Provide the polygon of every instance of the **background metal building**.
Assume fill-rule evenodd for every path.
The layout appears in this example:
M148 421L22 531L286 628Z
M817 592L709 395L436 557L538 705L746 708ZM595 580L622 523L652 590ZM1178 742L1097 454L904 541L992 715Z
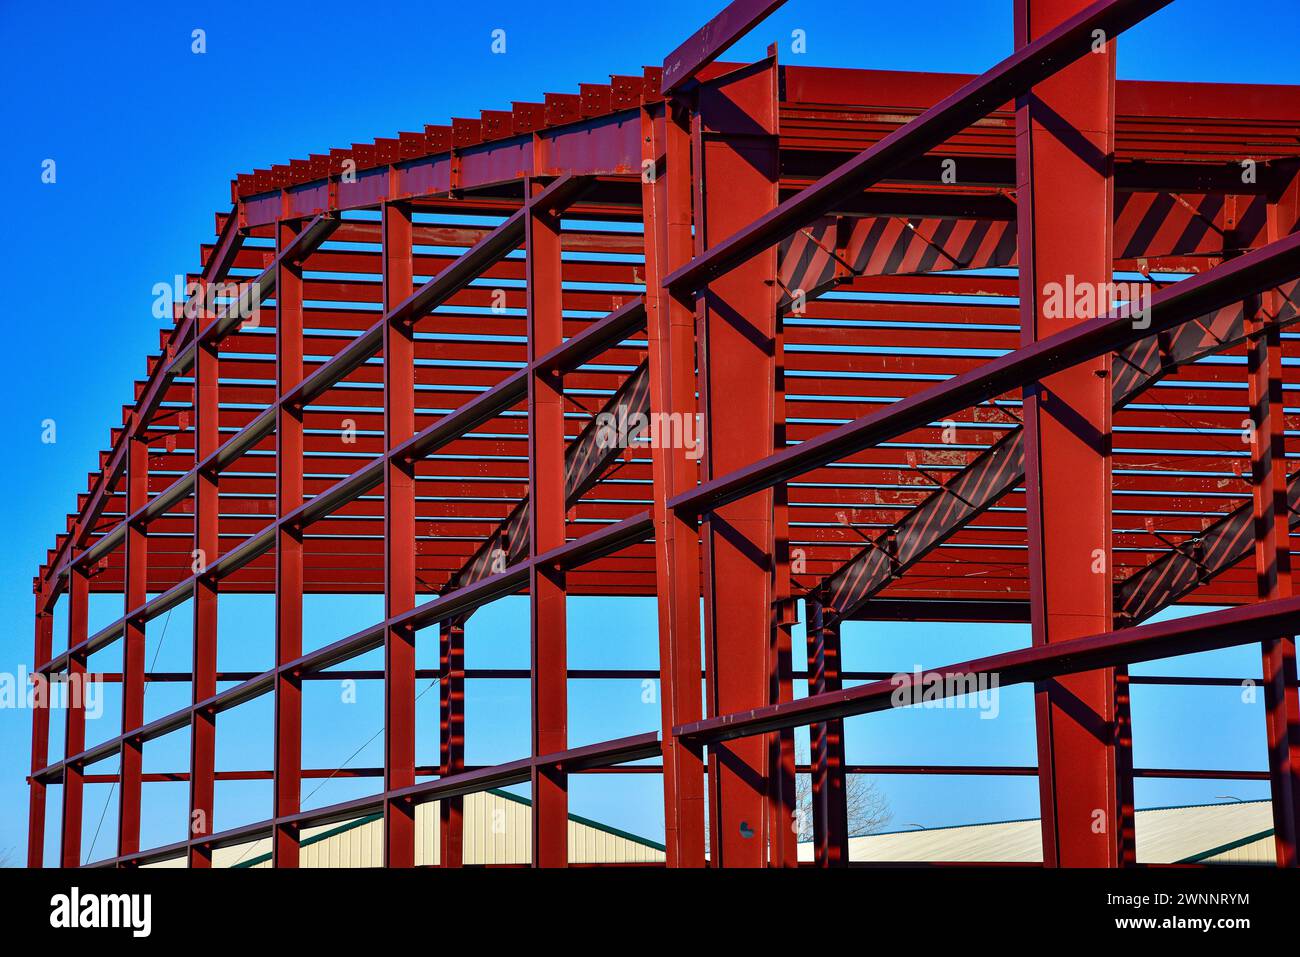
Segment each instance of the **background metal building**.
M1274 844L1269 802L1258 801L1138 810L1136 814L1137 863L1197 863L1274 864ZM933 861L1031 864L1041 861L1041 823L1038 818L949 827L910 829L850 837L849 849L851 861L928 864ZM526 865L530 859L530 802L499 790L465 796L463 862L467 865ZM384 859L382 815L376 814L335 825L305 829L300 836L300 866L321 868L382 867ZM664 857L662 845L570 815L568 862L573 865L662 863ZM416 806L416 866L439 864L439 803ZM269 839L219 848L214 852L213 867L272 867ZM799 841L799 861L814 861L812 842ZM185 857L174 857L145 867L185 867Z
M462 799L462 863L466 865L527 865L530 860L530 802L504 791L491 790L467 795ZM384 828L382 815L375 814L338 824L304 829L300 834L300 867L328 868L377 867L384 866ZM568 863L578 865L663 863L663 845L570 814L568 829ZM440 862L440 802L431 802L417 805L415 866L437 866ZM268 868L274 864L269 838L244 844L221 847L214 851L213 866ZM185 867L187 862L181 855L145 867Z
M1274 865L1275 842L1269 803L1252 801L1193 806L1142 809L1135 813L1136 859L1137 864L1205 864ZM1033 819L915 830L906 830L853 837L849 840L851 860L921 864L936 860L971 863L1033 864L1042 860L1041 820ZM800 846L801 860L811 859L811 848Z
M663 67L240 176L198 276L199 294L182 310L36 581L35 667L41 676L84 675L89 655L121 641L122 733L87 749L83 712L68 710L64 757L48 759L49 710L34 713L29 864L41 865L48 785L61 783L61 862L78 865L85 783L113 779L120 791L116 865L214 864L220 849L266 839L275 866L298 866L312 830L378 813L387 865L421 864L416 818L438 802L440 866L466 860L465 796L528 781L533 865L569 864L568 779L621 766L663 786L668 866L793 866L799 858L791 822L796 772L812 774L816 864L848 863L844 775L911 770L845 764L842 719L890 707L894 682L839 667L839 623L851 619L1030 621L1031 648L933 670L943 676L1035 683L1044 863L1117 866L1135 862L1133 778L1127 704L1131 682L1125 667L1134 662L1241 644L1261 647L1276 863L1295 866L1300 789L1290 530L1297 491L1287 471L1283 392L1295 375L1282 361L1295 311L1300 95L1298 88L1115 81L1115 38L1168 0L1016 0L1016 53L978 77L881 72L716 62L723 50L778 3L738 0L666 59ZM573 748L567 738L565 595L657 595L662 731ZM531 605L531 752L503 765L465 767L463 622L487 601L526 591ZM334 770L302 767L302 686L382 648L386 754L376 795L304 811L301 782ZM274 780L269 819L213 833L215 715L264 694L274 697L274 766L237 773ZM144 743L180 729L189 734L191 837L160 849L139 846ZM194 618L190 705L146 723L145 663L145 623L189 600ZM275 666L261 673L217 672L217 594L244 591L276 595ZM382 592L385 618L347 638L304 652L303 594ZM415 765L415 681L439 678L442 733L438 766ZM122 618L91 635L85 610L91 590L124 594ZM1148 311L1112 302L1117 272L1155 289ZM1176 600L1234 606L1176 622L1140 624ZM648 413L667 441L630 445L618 424ZM68 596L68 650L53 654L53 607ZM417 672L415 646L437 631L440 666ZM812 726L811 765L796 768L792 729ZM1091 308L1058 309L1061 290L1098 289ZM799 607L808 618L808 648L790 640ZM92 777L87 768L117 755L121 771ZM1020 773L1020 769L962 767L947 773ZM681 440L699 413L701 446Z

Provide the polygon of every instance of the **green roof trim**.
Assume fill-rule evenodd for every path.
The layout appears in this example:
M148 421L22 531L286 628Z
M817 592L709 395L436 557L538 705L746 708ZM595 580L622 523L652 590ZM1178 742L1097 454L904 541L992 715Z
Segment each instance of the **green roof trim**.
M1207 850L1180 860L1174 863L1197 863L1230 851L1256 842L1274 835L1274 828L1265 830Z
M851 838L888 836L900 834L919 833L965 828L984 827L1003 824L1038 822L1040 817L1034 817L959 824L941 825L930 827L903 829L850 835ZM1159 806L1144 808L1136 808L1135 813L1194 809L1198 808L1258 804L1270 804L1268 798L1248 801L1211 802L1199 804Z
M569 820L615 836L660 852L666 852L666 845L570 812ZM989 826L1000 824L1022 823L1039 820L1039 818L1022 818L999 821L947 825L916 829L903 829L856 835L850 837L877 837ZM1274 829L1265 830L1201 852L1174 863L1196 863L1274 835ZM342 824L301 841L301 846L308 846L382 818L382 813L375 813ZM1136 809L1141 812L1179 810L1195 808L1268 803L1264 800L1163 806ZM511 792L493 788L487 789L486 793L523 805L531 807L531 800ZM248 868L271 859L271 854L267 853L233 865L232 868Z
M570 821L588 826L599 831L613 835L660 852L666 852L665 845L640 836L579 815L570 813L568 817ZM496 789L488 789L486 793L501 797L526 805L531 806L531 800L504 790Z
M335 827L300 841L300 846L308 846L372 822L382 819L382 813L377 812L358 819L346 822ZM239 868L248 868L269 860L273 857L270 853L266 853L232 865L232 869Z
M572 822L584 825L660 852L666 852L665 845L617 828L571 813L567 817ZM308 846L373 822L382 819L382 813L377 812L342 824L301 841L299 846ZM485 793L531 807L530 799L499 789L488 789ZM273 857L269 852L231 866L233 868L248 868L267 861Z

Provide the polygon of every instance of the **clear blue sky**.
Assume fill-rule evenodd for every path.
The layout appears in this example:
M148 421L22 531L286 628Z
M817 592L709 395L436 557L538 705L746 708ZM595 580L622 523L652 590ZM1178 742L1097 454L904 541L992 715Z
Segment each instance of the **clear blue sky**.
M228 182L235 173L487 108L501 108L656 63L720 4L665 0L651 7L593 4L591 15L545 13L513 0L488 5L407 3L370 6L328 1L311 4L4 4L0 9L0 61L5 91L0 116L8 145L0 154L9 225L0 235L0 281L11 294L5 325L8 361L3 380L13 454L0 479L6 542L0 558L0 670L13 672L31 653L31 577L84 482L159 338L151 312L153 284L197 267L199 242L212 239L213 211L228 208ZM794 0L734 51L735 58L758 58L769 41L782 41L784 62L977 72L1011 51L1011 0L933 0L922 7ZM1300 83L1293 50L1300 12L1287 0L1252 3L1247 13L1210 0L1180 0L1120 41L1120 73L1129 78ZM1032 762L1032 730L1027 694L1005 694L1002 721L971 721L971 711L886 715L852 721L851 760ZM1237 704L1230 691L1160 692L1136 694L1138 763L1262 767L1258 709ZM995 781L883 779L897 822L929 825L1034 815L1037 807L1032 778ZM875 669L939 663L1025 640L1015 629L856 626L847 637L849 665ZM654 664L653 613L647 602L617 612L628 625L615 646L601 628L611 609L596 603L574 604L574 664ZM29 727L27 711L0 711L0 851L24 846ZM653 837L663 824L650 777L574 784L574 810ZM640 704L639 689L573 688L574 737L581 741L655 726L657 709ZM471 762L513 758L527 742L517 722L527 709L523 688L503 685L476 692L467 710L485 729L481 745L471 736ZM474 619L470 659L487 666L527 660L517 608L507 603ZM378 728L379 696L364 689L350 716L307 742L306 764L328 764L348 756ZM267 764L269 751L258 747L259 704L221 725L221 765ZM170 839L179 834L183 784L147 788L147 838ZM1257 794L1259 787L1167 784L1138 790L1142 806ZM254 601L224 610L224 650L255 649L266 609ZM337 603L312 610L313 620L345 632L371 618L371 604ZM188 644L182 611L173 616L157 667ZM147 696L150 716L174 709L185 690L155 686ZM267 796L253 785L230 788L231 813L263 805ZM1258 665L1250 653L1235 653L1205 671L1255 675ZM319 804L350 795L347 782L333 781L311 799ZM787 53L794 28L807 31L807 54ZM507 30L507 54L490 54L490 33ZM56 420L58 443L40 443L41 422ZM207 33L207 54L191 54L191 30ZM57 161L57 183L41 184L41 161ZM330 701L308 699L309 714L325 715ZM376 764L378 740L353 763ZM102 791L90 788L88 817L103 803ZM1197 722L1179 735L1172 732L1175 716ZM111 842L111 810L95 856ZM101 623L117 610L96 605ZM146 759L167 764L164 747ZM579 717L600 710L600 726Z

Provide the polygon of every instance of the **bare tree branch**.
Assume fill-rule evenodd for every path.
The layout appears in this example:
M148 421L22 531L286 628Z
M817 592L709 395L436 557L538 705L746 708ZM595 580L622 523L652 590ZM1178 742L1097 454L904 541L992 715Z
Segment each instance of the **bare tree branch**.
M892 813L887 800L874 781L864 775L850 774L846 776L846 798L849 836L855 836L876 833L884 829L892 820ZM802 843L813 840L811 775L799 774L796 783L796 808L799 825L798 840Z

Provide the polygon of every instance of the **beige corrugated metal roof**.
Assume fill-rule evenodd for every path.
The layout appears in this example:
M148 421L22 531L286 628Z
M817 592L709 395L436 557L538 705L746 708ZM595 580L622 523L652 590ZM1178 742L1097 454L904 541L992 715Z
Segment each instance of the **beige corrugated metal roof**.
M1139 863L1172 863L1196 860L1207 862L1272 864L1274 860L1271 807L1268 801L1257 801L1139 810L1136 815L1136 850ZM1037 862L1042 860L1040 823L1037 819L894 832L850 838L850 861L899 862L950 861L957 862ZM799 850L800 860L812 860L811 845L803 844Z
M1137 855L1139 863L1203 862L1207 863L1272 864L1274 860L1271 807L1267 800L1139 810L1136 816ZM1014 821L903 831L850 838L850 860L878 862L1040 862L1041 836L1038 818ZM518 864L530 860L530 802L506 792L490 791L464 796L464 861L468 864ZM375 815L357 820L303 831L301 867L372 867L383 866L382 819ZM664 857L662 845L571 815L569 825L569 861L576 863L662 862ZM439 806L437 802L417 806L417 865L439 863ZM214 867L270 867L269 839L215 851ZM800 844L799 860L812 860L811 844ZM180 858L148 866L167 867L185 866Z
M527 800L506 792L493 790L464 796L463 859L465 864L520 864L529 862L531 850L531 805ZM378 814L339 824L304 829L301 842L300 866L314 868L383 866L383 823ZM574 863L663 862L664 846L571 814L569 821L569 860ZM439 802L430 802L416 806L416 866L439 864ZM214 851L214 867L270 867L270 840L264 840ZM182 857L146 866L185 867Z

